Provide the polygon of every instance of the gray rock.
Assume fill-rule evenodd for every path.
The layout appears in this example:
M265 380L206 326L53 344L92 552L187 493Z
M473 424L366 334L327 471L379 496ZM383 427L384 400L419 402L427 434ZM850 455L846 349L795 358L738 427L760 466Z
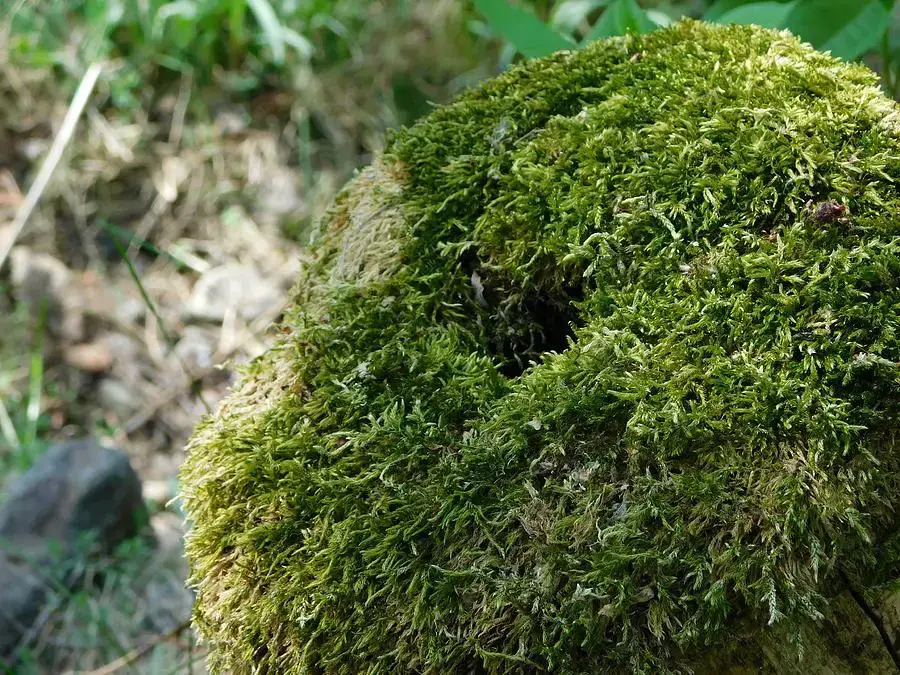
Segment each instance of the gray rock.
M148 630L157 634L164 634L186 621L190 618L194 599L190 590L186 588L183 580L172 575L165 577L160 575L150 581L144 589L142 625Z
M118 378L108 377L101 380L97 388L97 399L103 409L112 411L121 422L128 419L142 410L143 402L136 387L130 387Z
M0 509L0 540L24 542L36 539L58 541L66 547L74 546L90 532L103 551L110 551L120 542L137 534L140 525L147 522L139 478L132 468L126 455L117 450L103 447L91 441L75 441L51 447L31 468L8 487L6 497Z
M11 271L10 279L20 300L36 305L43 300L62 305L63 297L72 282L72 273L61 261L47 254L36 253L25 247L19 246L12 249L10 257Z
M264 276L251 266L232 264L228 264L205 271L195 285L187 305L187 313L190 318L221 322L230 308L237 315L249 321L268 311L278 310L282 301L282 292L277 284Z
M53 333L73 341L79 341L84 335L84 317L77 307L78 301L74 275L63 263L50 255L34 252L24 246L18 246L12 249L10 256L10 280L17 300L25 304L34 315L46 310L47 325Z
M4 553L0 552L0 666L10 656L19 643L37 628L41 613L50 595L50 587L27 567L15 563Z
M121 542L138 534L147 520L140 480L123 453L86 440L66 443L51 447L31 468L8 485L0 509L0 660L10 657L10 651L31 634L52 591L77 584L78 580L72 572L77 566L72 562L90 554L110 552Z
M186 369L189 374L196 374L204 372L214 364L215 340L211 332L195 326L187 326L182 333L181 339L175 346L174 351L182 367Z

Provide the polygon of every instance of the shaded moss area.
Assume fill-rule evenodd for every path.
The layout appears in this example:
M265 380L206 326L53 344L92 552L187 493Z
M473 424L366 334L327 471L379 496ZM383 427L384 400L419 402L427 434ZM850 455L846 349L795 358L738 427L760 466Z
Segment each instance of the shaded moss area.
M244 672L571 672L676 670L707 662L737 624L760 630L815 622L842 585L874 586L898 575L895 500L900 491L897 439L900 414L900 190L900 117L869 71L815 52L785 33L684 22L646 36L619 38L518 66L395 135L381 161L350 184L328 215L316 258L303 269L282 327L284 342L251 367L230 400L196 432L183 473L183 499L194 526L187 545L198 593L196 622L214 647L213 666Z

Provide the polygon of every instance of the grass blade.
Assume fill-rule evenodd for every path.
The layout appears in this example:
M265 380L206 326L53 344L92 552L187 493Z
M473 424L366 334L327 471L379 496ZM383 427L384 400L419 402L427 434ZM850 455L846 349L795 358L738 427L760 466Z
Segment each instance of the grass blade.
M133 281L134 281L145 304L156 320L161 333L168 344L172 345L174 342L166 327L163 319L145 288L135 267L125 249L118 240L114 238L113 243L126 266Z
M0 398L0 430L6 443L14 450L20 449L21 445L14 425L6 407Z
M24 444L25 448L31 448L37 441L38 424L42 405L42 398L44 367L43 360L43 335L46 313L46 305L40 313L40 318L37 330L37 339L31 354L29 373L29 387L28 402L26 408L26 426Z
M176 341L167 329L164 321L155 304L146 290L134 265L126 251L118 240L114 238L113 243L126 266L141 295L143 300L147 307L154 317L166 343L170 348L174 345ZM200 389L196 388L194 393L207 412L211 412L211 408ZM189 368L187 368L181 358L175 353L175 358L177 358L186 372L189 372ZM193 385L199 385L198 381L193 383Z
M282 64L285 59L285 45L283 29L281 24L271 4L266 0L248 0L247 3L261 27L268 41L269 46L273 54L274 61L278 64Z
M99 224L101 228L107 232L110 236L125 244L126 247L134 244L139 248L155 256L165 258L174 264L177 269L193 269L192 266L172 253L161 249L152 243L126 230L106 221L101 221Z
M9 234L4 242L0 243L0 270L8 256L18 236L21 232L52 176L71 138L82 112L88 101L102 69L100 64L95 63L88 68L75 93L58 132L34 182L17 212Z
M582 23L588 20L590 14L600 8L607 4L609 0L567 0L555 6L550 21L551 25L557 29L569 33L574 32Z

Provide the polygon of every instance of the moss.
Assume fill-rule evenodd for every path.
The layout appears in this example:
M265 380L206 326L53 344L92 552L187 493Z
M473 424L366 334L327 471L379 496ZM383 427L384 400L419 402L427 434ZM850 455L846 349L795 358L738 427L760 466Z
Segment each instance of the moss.
M193 526L187 542L197 592L196 623L213 647L213 666L242 672L586 672L685 668L741 626L815 622L845 579L868 587L897 575L898 418L900 414L900 225L900 118L869 70L817 53L788 34L747 27L716 27L688 21L644 36L618 38L520 65L395 135L378 163L349 185L326 219L316 258L304 267L285 317L281 344L249 369L230 400L196 432L183 471L183 498Z

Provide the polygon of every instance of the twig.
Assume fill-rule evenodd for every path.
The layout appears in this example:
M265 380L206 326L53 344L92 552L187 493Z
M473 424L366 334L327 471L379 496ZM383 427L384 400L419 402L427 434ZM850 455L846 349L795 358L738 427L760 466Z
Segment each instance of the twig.
M185 630L190 627L190 620L186 620L167 633L156 636L145 644L132 650L121 657L97 669L90 671L81 671L86 675L111 675L132 664L148 654L156 647L177 637Z
M220 366L216 364L202 369L191 375L185 367L188 378L187 382L174 385L154 401L145 406L144 410L132 416L124 425L125 435L133 434L150 421L164 407L175 401L204 379L220 370ZM212 408L202 396L198 398L208 414L212 412ZM236 351L236 348L222 356L222 360L227 360Z
M14 664L19 661L19 657L23 650L30 646L38 635L45 627L53 615L62 605L65 598L60 593L55 593L52 599L41 610L39 614L33 621L28 629L20 639L9 661Z
M1 270L12 248L50 180L73 134L78 121L87 103L102 69L101 63L94 63L88 68L77 89L57 134L35 180L18 210L9 234L4 242L0 242L0 268Z
M900 657L890 636L886 629L883 621L879 615L869 604L843 571L839 569L839 575L842 581L846 586L851 596L872 624L882 641L886 650L891 657L899 672L900 670Z
M173 113L169 136L169 143L177 149L180 144L184 127L184 123L189 103L191 91L193 84L193 69L189 69L181 78L178 97Z
M18 450L21 446L15 427L1 398L0 400L0 430L6 442L12 450Z

